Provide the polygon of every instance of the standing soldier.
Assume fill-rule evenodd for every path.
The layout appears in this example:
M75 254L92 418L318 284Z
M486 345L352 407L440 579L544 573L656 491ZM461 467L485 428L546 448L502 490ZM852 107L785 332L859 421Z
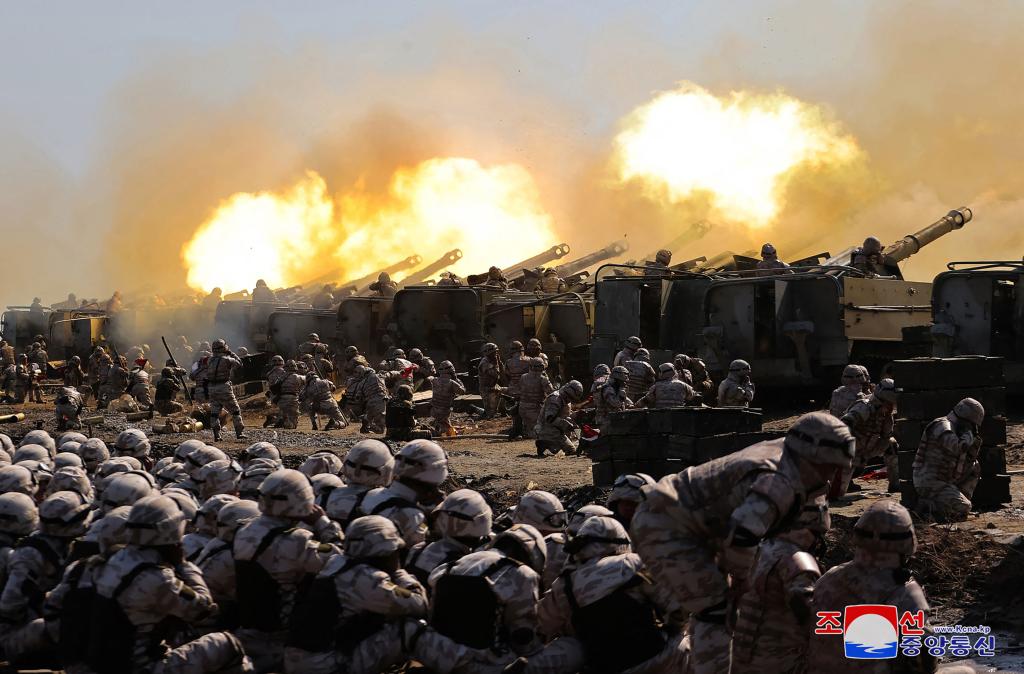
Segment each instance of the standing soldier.
M299 346L299 354L306 354L313 355L321 343L318 333L310 333L307 340Z
M15 352L14 347L4 340L0 338L0 365L5 369L8 367L15 365Z
M331 381L319 377L314 371L307 375L302 397L309 407L309 414L313 429L318 430L318 414L328 415L329 421L323 430L328 431L338 428L345 428L348 424L340 410L333 394L335 387Z
M509 345L509 356L505 363L505 368L508 378L508 394L514 398L518 399L519 395L519 384L521 377L529 371L530 367L530 359L524 356L522 343L518 341L512 341Z
M745 360L733 360L729 367L729 373L719 386L718 395L718 406L723 407L749 407L755 396L755 386L751 379L751 367Z
M612 367L623 365L628 361L634 359L638 349L642 348L642 342L639 337L631 336L625 340L623 348L615 356L613 360Z
M977 459L982 440L979 431L985 415L984 407L972 397L959 401L948 415L934 420L926 426L913 463L913 483L918 496L917 511L938 521L964 520L972 507L971 498L980 475L980 471Z
M696 394L700 395L703 403L710 406L714 406L716 402L716 396L717 390L708 372L707 367L702 359L681 354L677 354L675 358L674 363L680 372L680 377L694 388ZM689 380L684 376L683 371L690 375Z
M279 405L281 390L281 385L287 374L283 357L279 355L274 355L271 360L271 367L266 376L268 387L266 395L271 405L271 409L267 414L263 426L265 428L273 425L281 416Z
M243 439L244 424L242 420L239 406L234 394L231 381L232 370L241 366L241 362L228 348L226 342L221 338L212 343L213 354L208 361L207 372L208 395L210 403L210 419L215 441L220 441L220 413L223 408L231 415L237 439Z
M75 355L69 361L65 367L63 375L64 385L78 389L84 394L86 393L85 388L87 384L87 376L81 365L81 360L79 356Z
M429 380L438 374L437 369L432 359L424 355L421 349L417 348L412 348L409 353L409 361L418 368L413 372L413 390L418 391L425 386L429 386Z
M380 272L377 281L372 283L367 288L378 296L392 298L397 292L398 288L396 283L392 281L389 273L385 272Z
M96 346L91 353L88 359L86 368L87 380L89 385L92 389L93 397L100 401L100 393L99 395L100 385L99 376L100 370L103 365L103 358L106 354L105 350L100 346Z
M293 360L289 360L285 365L285 375L280 384L280 393L278 397L278 407L280 414L275 427L290 429L297 429L299 409L299 396L305 385L305 378L298 373L297 363Z
M542 458L549 449L553 455L562 452L568 454L577 452L580 439L578 427L572 419L572 405L583 400L583 388L581 383L575 380L571 380L556 391L550 394L545 401L535 427L537 455Z
M539 339L535 338L528 339L528 341L524 351L526 356L532 358L537 358L542 357L542 345Z
M503 376L503 365L501 361L497 345L493 343L485 343L482 348L482 356L478 364L479 389L484 408L484 418L491 418L497 414L500 400L500 383Z
M867 397L863 391L866 380L866 371L856 364L848 364L844 369L841 379L841 386L832 391L829 407L829 412L838 418L842 418L846 412L854 403Z
M55 414L58 431L64 431L69 428L76 429L80 428L79 416L85 404L83 396L76 388L65 386L61 390L55 401Z
M521 376L519 383L519 398L518 413L521 420L524 437L531 438L536 438L536 424L545 400L555 390L546 373L544 361L538 357L529 359L529 371Z
M349 397L349 403L352 416L362 419L360 433L382 433L385 429L385 416L388 394L383 381L373 369L367 366L357 366L352 385L347 393Z
M32 346L30 357L31 362L38 366L44 377L47 372L48 362L48 355L43 345L36 341Z
M631 400L638 401L650 388L657 381L657 376L650 362L650 355L647 349L641 348L636 350L633 359L622 364L628 372L629 377L625 391Z
M730 611L730 598L747 586L747 577L758 543L773 532L786 528L805 503L823 492L836 467L848 467L854 456L854 439L842 421L818 411L799 417L784 439L765 441L743 450L663 478L647 491L633 518L631 529L638 551L656 581L691 614L689 631L692 636L692 661L695 674L728 673L730 665L730 634L726 621Z
M466 393L466 388L458 378L453 364L445 359L438 368L438 376L431 379L431 415L436 433L441 437L447 437L455 434L450 419L455 398Z
M623 366L615 366L611 371L607 381L600 389L595 396L595 425L603 432L607 431L611 413L620 411L633 407L633 402L626 393L626 385L629 379L629 371Z
M672 363L663 363L659 368L659 379L637 403L638 407L642 405L655 408L681 407L695 398L694 390L686 383L678 378L676 370Z
M756 266L758 276L769 275L783 273L789 273L784 271L788 269L789 265L779 259L775 247L770 243L765 243L761 249L761 259Z
M894 427L896 412L895 407L898 397L898 391L892 379L882 379L869 399L856 400L841 419L850 427L856 441L856 457L851 468L851 478L863 468L869 460L882 455L888 478L888 492L893 493L899 492L899 473L896 441L892 435Z
M349 382L355 375L355 368L360 365L367 366L368 362L359 352L357 346L347 346L344 351L344 361L339 368L340 372L340 377L344 385L347 387Z
M116 360L112 360L106 375L106 382L101 392L106 405L118 399L122 395L127 392L130 376L126 361L123 356L118 356Z

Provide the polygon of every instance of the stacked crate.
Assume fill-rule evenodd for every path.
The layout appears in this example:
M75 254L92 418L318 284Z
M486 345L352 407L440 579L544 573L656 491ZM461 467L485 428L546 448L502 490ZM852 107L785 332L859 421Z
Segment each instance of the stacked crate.
M655 479L726 455L761 441L781 437L781 432L762 432L762 416L760 410L737 408L681 407L649 410L641 409L629 410L611 414L608 431L585 446L592 461L593 482L597 486L610 486L618 475L640 472L649 474Z
M916 493L913 487L912 465L925 426L934 419L947 415L961 399L968 397L976 398L986 409L986 417L981 429L983 444L979 454L981 476L972 500L975 506L988 507L1010 502L1009 477L1006 473L1005 451L1006 435L1006 390L1004 384L1002 358L977 356L951 358L920 358L892 361L888 374L902 391L897 410L900 418L896 421L894 435L900 447L899 465L902 502L908 507L916 506Z

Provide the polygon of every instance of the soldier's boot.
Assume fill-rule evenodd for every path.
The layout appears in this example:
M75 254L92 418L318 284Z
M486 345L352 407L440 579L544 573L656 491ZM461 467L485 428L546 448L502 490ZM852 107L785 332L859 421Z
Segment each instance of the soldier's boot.
M244 433L245 427L240 414L232 415L233 424L235 432L236 438L241 439L245 438Z
M310 415L312 430L316 431L319 430L319 426L318 419L316 415Z
M262 428L267 428L275 423L275 415L267 415L263 424Z
M324 429L326 431L330 431L339 428L339 424L332 418L330 418Z
M220 442L220 426L219 422L211 428L215 442Z

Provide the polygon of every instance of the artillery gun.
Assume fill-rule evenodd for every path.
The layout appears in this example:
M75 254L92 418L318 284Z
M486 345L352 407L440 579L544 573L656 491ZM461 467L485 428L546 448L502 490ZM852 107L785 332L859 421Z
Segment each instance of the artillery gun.
M555 267L557 274L562 278L568 278L591 268L606 260L619 257L629 250L629 243L623 239L613 242L598 250Z
M377 280L381 273L386 273L392 275L419 266L422 262L422 257L418 255L413 255L375 272L351 281L347 281L338 285L339 290L349 290L348 295L359 294L365 294L368 290L368 286Z
M406 277L398 286L402 287L410 286L424 283L447 268L462 259L464 253L459 249L454 249L441 256L438 260L415 272Z
M502 269L502 273L508 280L514 280L524 275L527 271L536 269L546 264L551 261L565 257L570 252L570 248L566 243L561 243L539 254Z

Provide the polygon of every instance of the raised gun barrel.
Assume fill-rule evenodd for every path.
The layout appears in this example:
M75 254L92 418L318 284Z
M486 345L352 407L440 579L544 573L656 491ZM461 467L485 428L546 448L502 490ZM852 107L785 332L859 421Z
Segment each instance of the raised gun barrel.
M944 217L917 232L909 235L885 248L882 253L888 263L898 263L917 253L920 249L952 231L962 228L973 216L971 209L967 207L963 207L951 211Z
M444 254L441 258L405 278L399 285L402 287L419 284L424 282L460 260L463 256L461 249L454 249Z
M338 288L354 288L361 292L366 290L369 285L377 280L381 273L386 273L390 275L417 266L422 263L422 258L418 255L412 255L391 265L360 278L339 284Z
M570 261L555 268L559 277L565 278L587 269L603 261L620 256L630 249L627 241L623 240L613 242L599 250Z
M539 254L517 263L502 269L502 273L510 280L522 276L524 269L533 269L553 260L565 257L570 252L570 248L566 243L561 243Z
M702 220L694 223L680 234L658 250L664 249L674 253L687 244L692 243L704 237L713 227L712 223ZM649 260L654 260L659 252L656 250L648 254L644 259Z

